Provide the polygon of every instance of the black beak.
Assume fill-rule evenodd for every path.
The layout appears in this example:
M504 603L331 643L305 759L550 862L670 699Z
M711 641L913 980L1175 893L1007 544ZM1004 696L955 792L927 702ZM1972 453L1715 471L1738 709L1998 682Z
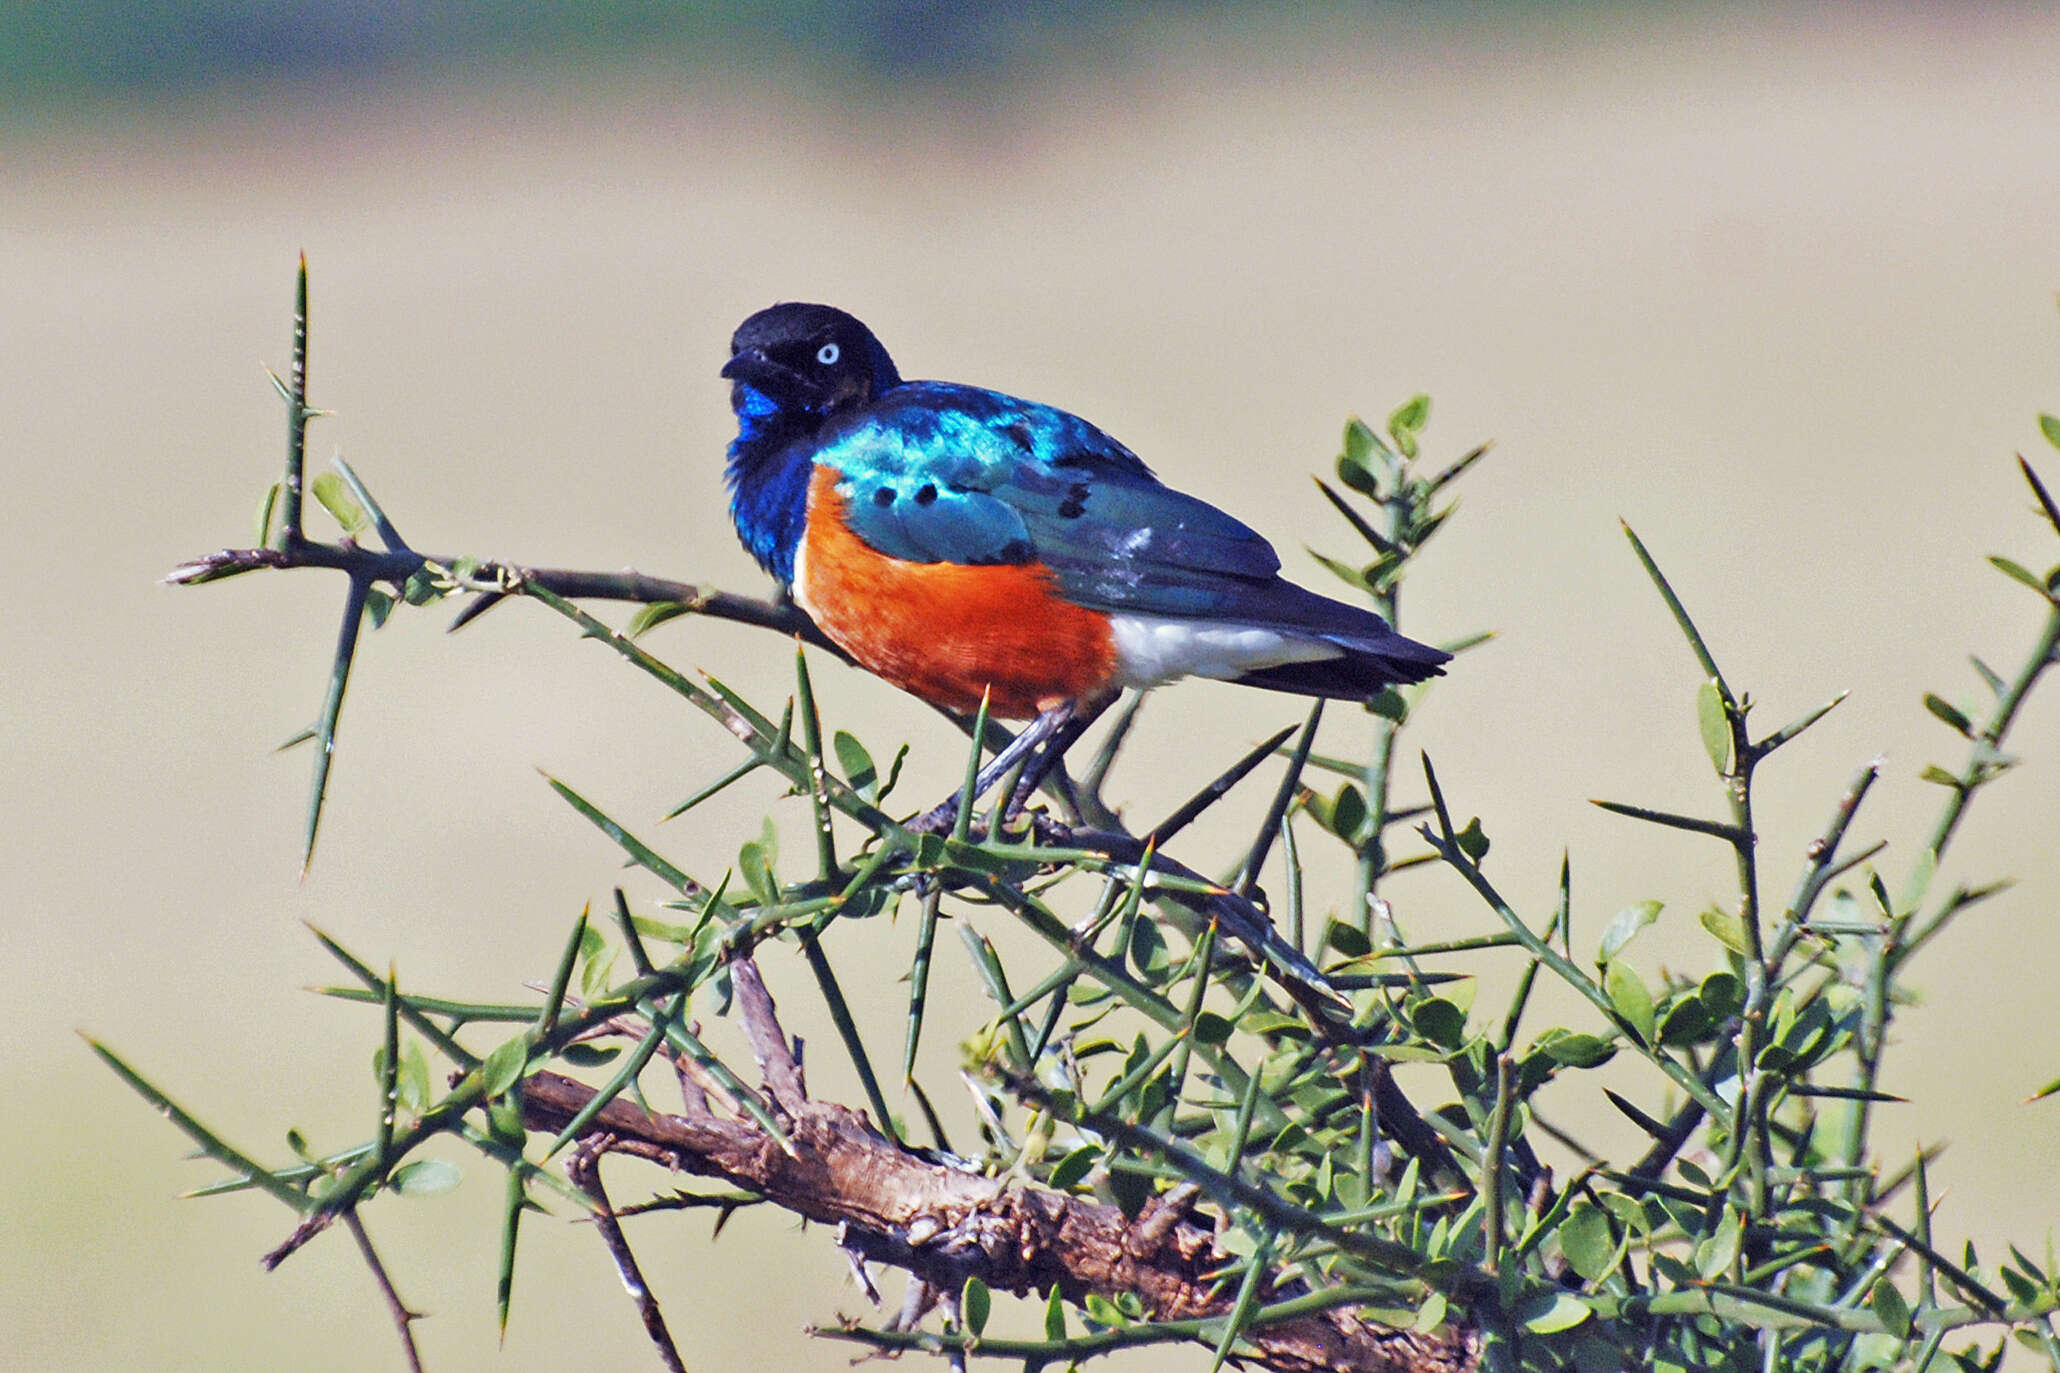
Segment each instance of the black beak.
M733 353L720 370L720 376L731 380L761 387L784 382L790 385L800 380L791 370L775 362L760 348L747 348Z

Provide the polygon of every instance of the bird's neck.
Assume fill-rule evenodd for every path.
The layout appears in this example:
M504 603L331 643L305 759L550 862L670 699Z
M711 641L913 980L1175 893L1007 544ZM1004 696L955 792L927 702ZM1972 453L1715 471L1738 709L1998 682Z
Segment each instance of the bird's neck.
M804 530L808 489L812 468L807 440L819 423L814 417L785 410L751 386L736 384L732 400L739 426L737 437L729 444L726 477L731 490L731 515L742 542L763 567L783 584L792 584L796 550Z

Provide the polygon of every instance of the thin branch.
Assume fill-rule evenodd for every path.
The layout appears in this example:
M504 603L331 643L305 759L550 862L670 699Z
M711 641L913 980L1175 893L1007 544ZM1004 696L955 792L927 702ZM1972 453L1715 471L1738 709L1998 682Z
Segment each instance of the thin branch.
M686 1373L685 1366L670 1334L656 1298L646 1282L607 1195L600 1173L599 1160L611 1142L606 1135L586 1138L567 1162L567 1173L598 1205L592 1219L614 1262L624 1286L636 1304L647 1333L665 1367L672 1373Z
M407 1307L397 1292L354 1207L343 1218L372 1274L399 1334L410 1373L422 1373L422 1364L412 1330L412 1323L422 1315Z

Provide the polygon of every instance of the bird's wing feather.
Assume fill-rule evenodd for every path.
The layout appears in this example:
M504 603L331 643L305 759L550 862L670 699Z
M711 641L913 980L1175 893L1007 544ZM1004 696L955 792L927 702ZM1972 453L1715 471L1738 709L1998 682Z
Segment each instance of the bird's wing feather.
M1195 581L1262 582L1275 578L1281 564L1270 545L1249 527L1206 503L1161 485L1131 451L1076 415L977 388L921 382L904 385L825 435L816 459L843 472L848 519L859 536L885 554L914 561L976 563L1040 561L1055 569L1063 591L1087 605L1174 614L1209 614L1207 599L1179 593Z
M982 389L934 382L913 382L838 422L823 437L815 460L841 471L846 517L857 536L885 555L910 561L982 564L1037 562L1051 569L1062 594L1075 604L1111 613L1214 621L1270 629L1329 641L1352 657L1371 656L1384 680L1417 680L1450 656L1402 637L1371 611L1323 597L1281 578L1278 554L1260 534L1208 503L1163 486L1130 450L1074 414ZM1330 690L1283 681L1286 690Z

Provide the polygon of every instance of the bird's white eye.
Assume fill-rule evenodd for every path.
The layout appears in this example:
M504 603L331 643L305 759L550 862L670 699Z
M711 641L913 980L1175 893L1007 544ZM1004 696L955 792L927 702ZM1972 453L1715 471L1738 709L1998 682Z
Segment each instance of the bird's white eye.
M834 366L838 361L841 354L839 346L832 341L822 346L815 355L818 363L824 366Z

